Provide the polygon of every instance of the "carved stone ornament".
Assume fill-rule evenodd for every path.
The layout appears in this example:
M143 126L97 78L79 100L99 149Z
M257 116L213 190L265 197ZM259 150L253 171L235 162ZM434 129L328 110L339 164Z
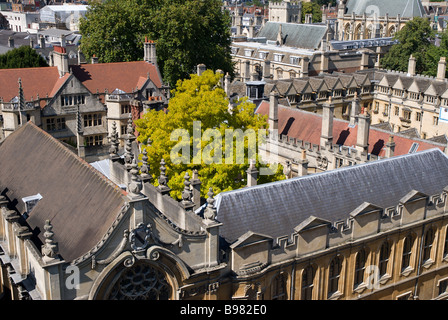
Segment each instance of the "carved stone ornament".
M149 245L149 242L152 237L151 236L151 224L145 225L141 222L137 227L137 228L131 231L130 234L130 240L131 248L135 251L142 251L146 249Z

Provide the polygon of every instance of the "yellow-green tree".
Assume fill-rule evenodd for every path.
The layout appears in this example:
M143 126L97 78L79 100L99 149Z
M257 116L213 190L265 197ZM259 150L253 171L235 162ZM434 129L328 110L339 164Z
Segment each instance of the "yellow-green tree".
M257 149L265 136L264 132L267 128L267 117L255 113L255 105L243 98L229 110L229 102L223 89L220 85L222 74L207 70L200 76L193 74L190 79L178 81L177 86L169 103L168 111L149 111L140 119L135 121L136 127L139 134L138 140L143 143L147 153L150 170L155 186L160 172L160 163L163 157L166 164L166 174L169 179L168 186L172 189L171 196L180 198L184 185L184 176L187 171L191 178L194 168L198 171L199 177L202 183L201 193L204 197L211 186L215 193L237 189L243 187L247 184L246 175L250 159L254 159L258 169L269 167L260 163ZM282 166L270 166L274 173L269 175L259 175L258 184L283 179Z

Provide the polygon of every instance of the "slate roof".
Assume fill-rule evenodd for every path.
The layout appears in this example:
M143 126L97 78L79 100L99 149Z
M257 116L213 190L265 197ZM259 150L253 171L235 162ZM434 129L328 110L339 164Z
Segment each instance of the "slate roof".
M118 215L126 200L125 193L93 168L58 141L32 123L28 122L5 139L0 145L0 193L5 193L9 199L17 202L16 207L21 214L25 209L21 198L38 194L43 197L32 210L29 217L26 221L31 229L35 232L41 241L43 240L43 227L47 219L51 220L61 256L67 261L71 261L85 254L97 244L106 233Z
M317 114L310 112L279 105L278 110L278 132L287 136L315 144L320 146L320 140L322 124L322 115ZM427 150L433 148L438 148L443 151L446 146L433 141L414 138L399 133L395 133L371 126L369 133L369 153L382 157L386 154L384 148L390 137L392 135L396 144L395 151L395 155L403 155L408 153L414 143L418 143L418 147L417 151ZM350 147L356 146L357 136L357 125L354 129L349 127L349 122L338 118L333 118L333 143ZM269 102L263 101L255 112L265 115L269 115Z
M440 194L448 184L448 157L437 149L433 149L412 154L324 172L277 182L221 193L216 196L217 220L223 223L220 229L221 236L229 243L233 243L241 236L249 231L273 237L288 236L293 233L295 227L311 216L334 222L347 219L352 211L365 202L384 208L395 206L406 195L413 190L429 195Z
M346 14L352 14L353 12L357 15L363 16L364 11L367 15L377 8L379 11L379 16L385 16L386 12L391 17L396 17L399 13L402 18L406 18L421 17L425 16L425 11L420 0L348 0L346 6Z
M272 41L276 42L280 23L282 27L282 33L284 40L284 45L292 47L307 49L317 49L319 46L327 31L327 26L325 25L302 24L273 22L267 22L263 28L259 32L257 36Z

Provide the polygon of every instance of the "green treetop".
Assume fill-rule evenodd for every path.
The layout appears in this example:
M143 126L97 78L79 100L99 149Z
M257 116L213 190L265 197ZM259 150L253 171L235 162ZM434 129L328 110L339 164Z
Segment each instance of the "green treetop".
M28 46L21 46L21 47L13 49L9 51L4 54L0 55L0 69L19 68L44 67L48 66L47 62L33 49Z
M175 84L177 80L187 78L190 73L194 72L194 67L201 63L205 64L213 70L221 69L232 74L233 71L230 52L230 17L228 12L221 10L221 0L107 0L100 2L91 2L85 19L81 19L80 25L81 41L81 49L88 59L96 54L100 62L112 62L141 60L143 56L143 39L147 36L151 39L156 41L158 63L165 82Z
M138 140L144 144L149 158L150 172L157 186L157 179L160 174L160 164L162 157L166 163L166 174L169 178L168 186L172 189L171 196L179 198L184 187L183 183L186 170L192 177L192 171L196 169L202 182L201 191L203 197L211 186L215 193L241 188L247 185L246 172L250 158L256 160L256 166L260 169L261 165L258 160L258 152L251 147L253 142L258 146L259 139L258 130L267 127L267 117L254 113L255 105L245 99L240 100L236 106L229 113L229 102L224 91L220 85L221 74L208 70L200 76L192 74L190 79L178 82L169 103L168 111L149 111L140 119L135 121L136 127L139 134ZM259 176L258 183L263 183L283 179L282 170L280 165L274 169L276 174ZM241 133L241 137L245 134L244 144L238 144L238 139L228 134ZM148 138L152 143L148 144Z
M398 44L392 46L388 53L387 53L381 61L382 68L406 72L407 71L409 58L411 54L416 58L417 67L416 72L423 75L428 69L426 58L435 36L434 32L431 27L428 19L421 18L417 17L410 21L399 31L395 34L394 38L398 40Z

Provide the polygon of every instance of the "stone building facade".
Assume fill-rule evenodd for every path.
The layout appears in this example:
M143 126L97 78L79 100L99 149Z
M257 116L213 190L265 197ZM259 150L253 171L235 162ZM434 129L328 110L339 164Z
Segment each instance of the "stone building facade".
M179 202L170 197L163 160L160 168L159 185L155 188L146 175L144 152L141 165L137 165L135 154L119 151L116 133L112 132L108 177L103 176L51 136L30 122L13 132L0 146L1 207L0 226L0 294L14 299L53 300L94 299L269 300L420 299L447 299L448 263L448 230L446 209L448 157L439 150L430 150L263 185L258 185L215 195L210 189L206 203L202 205L195 196L201 177L186 175L183 199ZM131 124L126 139L126 147L135 143ZM249 174L257 179L257 170L250 170ZM44 177L53 182L41 184Z
M415 17L422 17L426 16L426 12L420 0L371 1L359 0L340 0L338 3L338 17L337 19L338 39L343 40L352 40L387 37L391 37L403 27L407 22Z
M0 140L5 138L23 124L30 120L60 140L78 148L81 156L91 160L107 156L107 137L111 131L112 122L117 122L119 138L126 133L127 121L129 117L136 119L147 109L159 109L165 106L169 98L169 89L162 82L156 61L155 43L147 40L144 47L145 53L144 61L113 63L98 63L94 58L92 63L70 65L66 48L55 46L52 55L53 67L17 69L5 69L0 71Z

